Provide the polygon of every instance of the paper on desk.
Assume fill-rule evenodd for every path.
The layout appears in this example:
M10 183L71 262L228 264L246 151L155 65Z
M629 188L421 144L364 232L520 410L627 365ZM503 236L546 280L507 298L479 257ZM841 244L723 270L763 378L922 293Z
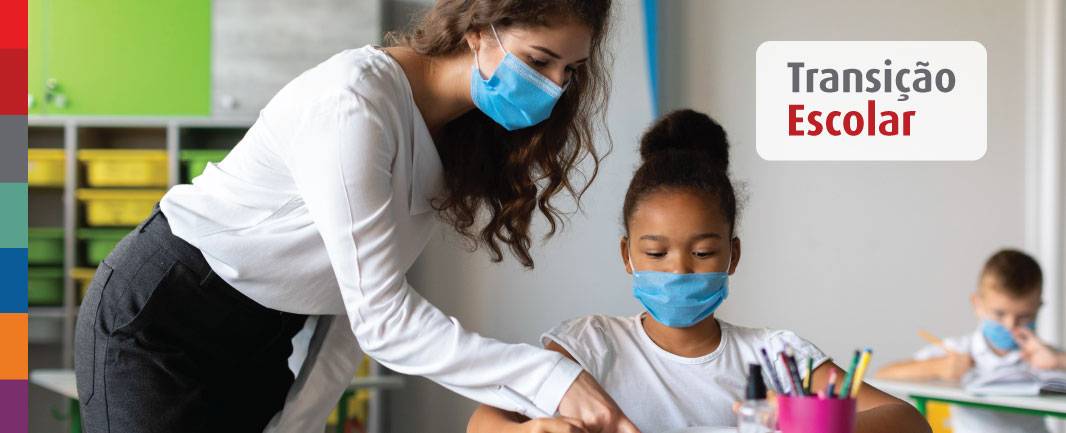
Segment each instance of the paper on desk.
M1066 393L1066 372L1057 370L1002 369L1003 370L973 370L963 377L962 383L966 392L976 395L1020 396L1032 396L1040 394L1041 392Z

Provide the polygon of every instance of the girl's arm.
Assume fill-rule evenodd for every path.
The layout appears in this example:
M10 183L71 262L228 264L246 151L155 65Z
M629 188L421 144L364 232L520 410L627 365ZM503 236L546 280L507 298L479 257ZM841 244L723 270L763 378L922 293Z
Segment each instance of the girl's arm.
M468 423L467 433L587 433L584 424L581 420L566 417L530 419L518 413L505 411L495 407L482 404L476 409ZM557 343L551 341L546 349L558 352L576 362L575 358ZM582 371L581 376L588 375L586 371ZM583 379L579 376L579 380Z
M477 409L472 416L468 424L467 433L588 433L580 420L562 417L556 418L546 418L530 419L518 414L482 404Z
M860 389L858 396L857 408L856 433L931 433L931 429L927 421L917 409L905 402L864 383ZM812 389L816 391L826 388L831 370L836 370L838 379L845 376L845 371L831 362L827 362L818 367L813 374Z

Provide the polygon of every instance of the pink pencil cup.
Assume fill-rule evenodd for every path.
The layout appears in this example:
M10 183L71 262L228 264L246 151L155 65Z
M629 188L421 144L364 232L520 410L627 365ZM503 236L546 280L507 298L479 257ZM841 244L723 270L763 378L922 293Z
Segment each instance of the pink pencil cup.
M778 425L781 433L854 433L855 429L856 407L856 399L852 398L843 399L833 398L820 399L816 396L799 397L787 396L778 396Z

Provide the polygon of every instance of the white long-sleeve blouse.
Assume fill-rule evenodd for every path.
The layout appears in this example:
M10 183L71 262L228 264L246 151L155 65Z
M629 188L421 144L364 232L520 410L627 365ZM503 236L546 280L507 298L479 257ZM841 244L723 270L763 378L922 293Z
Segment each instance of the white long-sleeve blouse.
M494 385L506 384L529 397L538 407L552 413L580 370L580 366L558 354L526 344L508 344L470 332L419 295L406 281L405 274L437 228L438 219L429 202L443 191L443 171L440 158L400 65L386 53L373 46L343 51L292 80L268 104L245 136L222 162L211 165L190 184L173 187L160 203L174 234L200 249L215 273L242 293L270 309L303 314L346 314L359 348L386 367L405 374L425 376L469 398L503 408L516 409L510 401L495 392ZM354 347L327 347L319 354L320 362L357 353ZM343 367L332 372L341 390L355 372ZM327 398L334 398L335 389L319 393Z

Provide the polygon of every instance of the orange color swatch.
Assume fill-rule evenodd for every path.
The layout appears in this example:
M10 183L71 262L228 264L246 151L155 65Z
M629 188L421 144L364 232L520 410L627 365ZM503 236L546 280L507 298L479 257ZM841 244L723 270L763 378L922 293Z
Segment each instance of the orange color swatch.
M5 313L0 315L0 380L28 380L28 314L22 313Z

